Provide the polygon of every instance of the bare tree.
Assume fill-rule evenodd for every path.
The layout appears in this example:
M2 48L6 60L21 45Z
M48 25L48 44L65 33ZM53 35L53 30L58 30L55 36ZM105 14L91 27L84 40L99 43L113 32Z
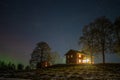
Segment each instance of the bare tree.
M114 27L113 25L114 31L114 44L113 48L115 53L120 53L120 16L118 17L117 17L114 23Z
M80 38L79 40L79 44L82 45L82 49L83 49L85 53L89 54L91 57L91 65L93 61L92 59L94 58L92 57L93 55L93 53L95 53L97 49L95 46L95 38L96 36L95 35L96 31L94 27L94 25L95 24L91 23L89 24L85 26L84 26L83 30L83 34Z
M103 16L103 17L98 18L93 22L86 27L88 28L84 27L85 31L84 29L83 34L82 39L83 37L82 43L84 43L83 45L87 48L90 53L91 51L91 56L93 52L94 53L101 53L103 58L103 63L105 63L105 53L111 52L110 51L110 47L112 43L113 35L113 28L112 24L110 20Z
M103 60L103 63L105 63L105 53L109 53L108 52L110 53L110 48L112 44L112 42L113 36L112 38L113 34L113 29L112 22L108 19L105 17L101 17L95 20L95 27L97 31L96 37L97 36L96 38L97 44L96 48L97 46L99 50L99 52L103 53L102 54Z

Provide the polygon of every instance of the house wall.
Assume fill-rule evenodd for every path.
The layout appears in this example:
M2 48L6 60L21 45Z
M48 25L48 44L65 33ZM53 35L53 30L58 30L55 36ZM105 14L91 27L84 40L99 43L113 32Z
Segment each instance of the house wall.
M75 64L77 60L76 57L76 55L74 54L68 54L70 55L66 55L66 63L69 64Z
M81 64L84 56L82 54L78 53L71 53L68 55L66 55L66 63L69 64Z
M83 60L84 56L82 54L78 53L77 53L76 57L77 55L77 64L79 64L83 63Z
M90 56L88 55L83 54L83 53L72 50L70 51L66 54L66 64L80 64L87 63L91 63L90 58ZM93 62L92 62L94 65L94 56L93 58Z
M66 56L66 63L69 64L80 64L87 63L86 61L85 63L86 56L82 54L78 53L71 53L67 55Z

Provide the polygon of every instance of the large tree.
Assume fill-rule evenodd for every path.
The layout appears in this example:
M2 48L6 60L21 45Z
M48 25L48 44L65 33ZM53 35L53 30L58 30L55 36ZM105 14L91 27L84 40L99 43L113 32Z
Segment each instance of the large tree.
M92 57L94 52L96 51L96 47L94 46L95 40L94 42L95 38L95 35L94 35L96 31L94 29L94 25L95 24L91 23L89 24L85 26L84 26L83 30L83 34L80 38L79 40L79 44L82 45L82 49L83 49L85 53L89 54L91 57L91 65L93 61L92 59L94 58Z
M87 34L88 35L84 35L83 36L83 42L84 40L86 44L83 45L87 45L88 48L90 52L97 53L101 53L103 58L103 63L105 63L105 53L109 53L107 52L110 51L111 46L113 38L113 29L112 24L110 20L103 16L104 17L97 18L93 23L92 21L92 25L90 24L89 23L88 28L84 28L86 29L83 31L83 34L84 34L84 32ZM85 31L86 30L86 33Z
M120 16L118 17L117 17L114 23L114 44L113 48L115 53L120 53Z
M51 48L49 47L48 43L42 41L42 42L37 43L37 44L31 55L31 58L30 63L33 68L35 68L39 62L40 64L44 61L51 61L48 59L52 58L50 56L51 52Z
M51 50L49 46L46 42L41 42L37 43L37 45L36 50L39 52L40 56L40 62L44 61L42 60L47 60L48 58L48 56L46 55L50 54L50 50Z
M96 39L97 43L96 42L97 46L95 47L98 47L100 53L102 53L103 61L104 64L105 62L105 53L110 53L111 49L111 47L113 40L113 26L111 21L105 17L101 17L97 19L96 19L94 23L95 23L95 27L97 32L96 37L97 35Z

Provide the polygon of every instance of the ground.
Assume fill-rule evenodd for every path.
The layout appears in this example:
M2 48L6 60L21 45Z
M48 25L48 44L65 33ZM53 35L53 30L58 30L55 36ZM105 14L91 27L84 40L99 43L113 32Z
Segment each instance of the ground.
M84 64L80 65L65 65L61 64L59 65L55 65L51 67L47 68L34 70L30 71L20 71L15 73L15 72L7 74L1 74L0 76L0 80L120 80L120 64L99 64L89 65L91 64L83 65Z

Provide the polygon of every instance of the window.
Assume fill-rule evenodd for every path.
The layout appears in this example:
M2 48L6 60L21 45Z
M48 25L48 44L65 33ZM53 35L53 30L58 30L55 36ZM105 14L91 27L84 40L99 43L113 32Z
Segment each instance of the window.
M45 62L45 67L47 67L47 62Z
M84 58L83 63L89 63L91 61L89 59L85 59Z
M81 59L79 59L79 63L81 63Z
M79 58L81 58L81 54L79 54Z
M74 55L71 55L71 59L73 56Z
M83 63L86 63L86 60L83 60Z

